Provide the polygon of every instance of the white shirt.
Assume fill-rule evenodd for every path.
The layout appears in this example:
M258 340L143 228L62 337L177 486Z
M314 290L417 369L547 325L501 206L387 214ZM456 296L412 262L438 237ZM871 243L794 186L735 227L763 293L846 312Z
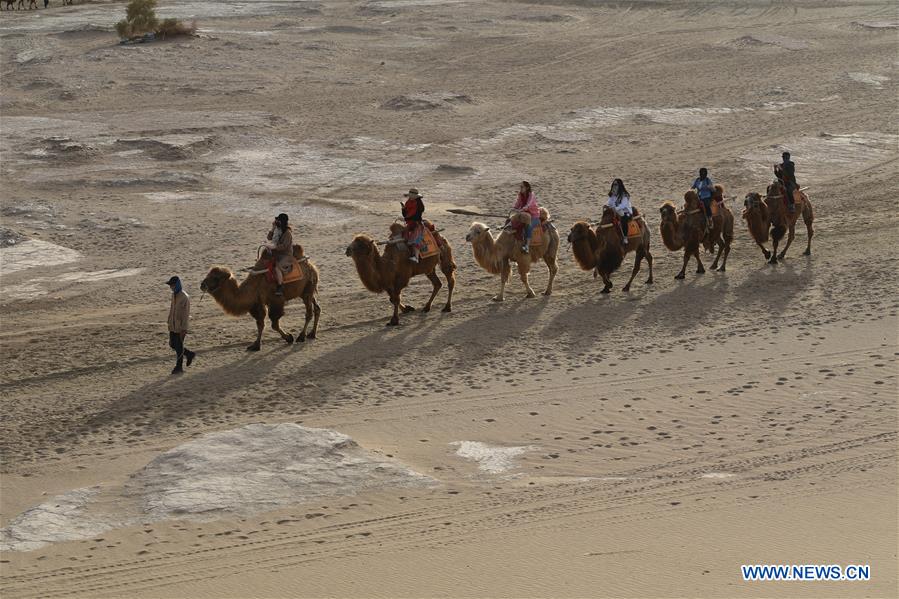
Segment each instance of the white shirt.
M632 207L630 201L629 195L625 194L620 199L616 196L610 195L606 205L614 209L619 216L632 216Z

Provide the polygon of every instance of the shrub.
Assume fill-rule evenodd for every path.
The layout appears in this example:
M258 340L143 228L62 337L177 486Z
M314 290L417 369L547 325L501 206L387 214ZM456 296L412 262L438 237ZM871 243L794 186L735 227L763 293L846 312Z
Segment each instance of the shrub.
M186 25L175 18L166 18L160 22L156 16L155 11L157 0L131 0L127 6L125 19L116 23L116 31L121 39L132 39L148 33L153 33L162 38L184 35L192 35L196 30L196 22Z
M128 39L142 35L146 33L155 32L158 24L158 20L155 14L156 0L131 0L127 6L126 11L126 18L116 24L116 30L120 38L124 39Z
M179 36L184 35L193 35L196 30L196 22L187 25L177 19L171 18L165 18L160 24L156 31L156 35L162 38Z

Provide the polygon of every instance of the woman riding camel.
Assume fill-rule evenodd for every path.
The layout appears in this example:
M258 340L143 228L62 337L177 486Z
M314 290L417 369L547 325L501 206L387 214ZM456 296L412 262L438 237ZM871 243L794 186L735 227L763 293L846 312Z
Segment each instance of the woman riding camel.
M520 188L516 200L513 206L512 211L516 213L526 213L530 215L530 220L528 225L526 226L519 222L513 222L512 225L518 235L523 238L522 253L529 253L529 244L534 228L540 223L539 208L536 198L528 181L521 181Z
M624 245L628 245L628 226L633 214L633 210L628 193L621 178L615 178L611 185L608 197L607 205L613 209L619 217L622 236Z
M270 230L267 235L268 242L265 246L273 261L273 269L277 282L276 295L283 296L283 273L290 271L293 266L293 253L292 230L288 223L288 215L282 212L275 219Z
M418 263L420 260L420 247L423 240L423 231L422 216L425 208L423 203L422 198L417 189L413 188L403 195L408 199L402 204L402 213L406 224L406 228L403 234L411 252L410 261Z

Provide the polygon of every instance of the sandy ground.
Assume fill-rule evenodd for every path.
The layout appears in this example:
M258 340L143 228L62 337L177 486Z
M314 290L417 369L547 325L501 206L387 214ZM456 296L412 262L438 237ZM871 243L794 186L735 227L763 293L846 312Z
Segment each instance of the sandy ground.
M897 217L897 13L893 2L484 2L383 0L368 2L163 2L158 13L198 19L199 37L120 47L109 31L124 5L106 2L0 14L2 219L0 259L2 337L2 525L9 534L33 505L76 506L57 523L85 525L62 540L4 552L0 564L3 597L489 596L768 597L894 597L897 593ZM463 238L472 219L445 211L458 205L497 213L511 204L518 180L529 179L564 235L573 221L597 216L599 199L614 176L622 177L652 226L656 284L621 292L631 260L616 275L611 296L575 265L563 241L554 295L526 301L515 278L502 305L489 302L499 281L478 268ZM250 423L293 423L345 433L359 446L341 455L352 476L312 481L329 492L313 497L303 490L257 509L235 504L208 514L151 515L134 490L162 460L215 432L242 431ZM321 270L319 339L289 347L268 331L258 354L244 352L255 331L250 318L228 318L197 286L211 264L248 267L274 213L291 213L295 236ZM458 281L453 313L409 314L396 329L385 329L390 304L364 289L343 249L357 232L382 236L410 185L424 191L428 217L443 227L456 252ZM700 165L726 186L739 221L727 272L673 278L681 262L657 238L658 205L679 198ZM804 229L781 266L767 266L738 217L744 193L763 189L782 149L790 149L817 211L812 255L803 258ZM165 327L169 275L181 274L193 299L191 346L200 355L184 377L173 380ZM740 564L871 564L869 582L743 583ZM232 471L250 482L265 465L242 456ZM430 286L416 279L405 297L420 307ZM408 480L376 478L380 462L389 460ZM302 323L302 309L291 304L284 322L294 333ZM261 484L247 487L255 506L270 500ZM540 291L547 271L537 266L531 280ZM313 476L330 469L326 450Z

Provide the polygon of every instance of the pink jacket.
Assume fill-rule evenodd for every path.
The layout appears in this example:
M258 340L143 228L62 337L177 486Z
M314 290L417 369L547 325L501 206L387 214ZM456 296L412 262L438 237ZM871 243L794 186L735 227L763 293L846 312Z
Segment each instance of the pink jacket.
M527 212L531 215L532 218L539 218L539 207L534 193L532 191L525 200L519 193L513 208Z

